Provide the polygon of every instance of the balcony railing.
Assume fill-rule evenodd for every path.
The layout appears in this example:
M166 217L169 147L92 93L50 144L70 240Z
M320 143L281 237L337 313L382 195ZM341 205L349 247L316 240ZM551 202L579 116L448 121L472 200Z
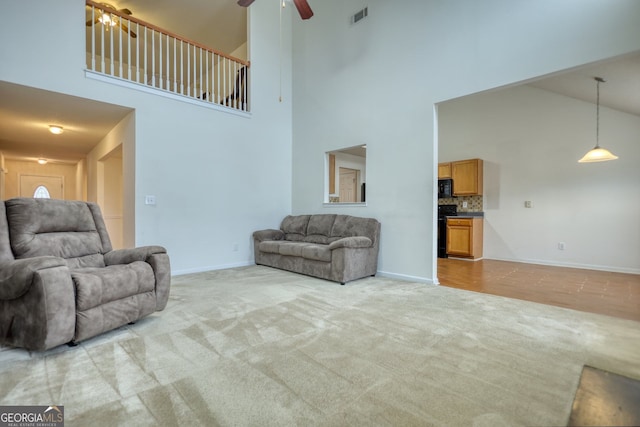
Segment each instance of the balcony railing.
M126 14L106 7L102 4L86 0L88 12L87 31L87 69L97 73L197 100L206 103L220 105L240 111L249 111L248 84L249 62L231 56L186 39Z

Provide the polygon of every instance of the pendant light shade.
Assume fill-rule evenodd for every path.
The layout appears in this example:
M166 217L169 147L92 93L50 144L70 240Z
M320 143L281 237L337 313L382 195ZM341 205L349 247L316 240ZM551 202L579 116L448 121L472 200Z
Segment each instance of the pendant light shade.
M599 84L605 82L604 78L599 77L595 77L597 88L597 104L596 127L596 143L595 147L584 155L578 162L581 163L599 162L613 160L617 159L619 158L608 150L600 147L599 142Z

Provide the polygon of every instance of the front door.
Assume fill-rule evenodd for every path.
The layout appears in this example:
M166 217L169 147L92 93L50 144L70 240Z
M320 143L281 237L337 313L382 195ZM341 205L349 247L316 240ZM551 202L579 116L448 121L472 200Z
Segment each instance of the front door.
M64 199L64 185L62 176L53 176L31 175L23 174L25 175L20 175L20 196L32 198L35 197L46 197L47 194L49 198L56 199Z

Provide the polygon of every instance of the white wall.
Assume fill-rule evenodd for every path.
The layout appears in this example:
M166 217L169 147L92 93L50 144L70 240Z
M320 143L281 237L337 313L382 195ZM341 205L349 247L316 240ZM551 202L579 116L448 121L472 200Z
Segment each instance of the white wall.
M343 147L367 143L367 207L334 208L330 211L378 218L382 224L379 270L388 275L436 283L435 216L435 189L437 149L435 138L434 104L439 102L640 49L640 2L632 0L482 0L408 0L401 2L371 0L367 2L369 17L352 27L348 23L349 16L366 5L360 0L331 1L313 3L315 16L309 21L294 21L294 43L293 202L293 213L313 213L326 211L322 204L324 153Z
M484 256L489 258L640 273L640 199L636 196L640 187L640 169L636 166L640 158L640 117L600 107L600 144L621 157L614 162L580 164L576 161L595 145L595 105L527 86L520 87L474 95L443 103L439 107L439 161L448 161L476 157L484 159L485 192ZM533 208L524 208L524 200L532 200ZM565 250L558 250L558 242L565 242Z
M256 229L278 226L282 218L291 211L291 100L290 51L284 51L283 102L278 101L280 66L274 59L279 57L279 20L277 8L270 8L267 2L256 2L250 9L250 28L252 40L249 53L252 64L252 113L250 118L222 112L188 103L85 78L85 8L83 0L60 0L53 9L48 1L38 0L26 7L20 2L4 2L2 12L4 25L0 26L0 39L7 41L0 45L0 57L11 59L0 61L0 79L16 83L129 107L135 110L135 153L125 153L124 178L126 184L128 173L134 174L134 188L124 190L133 192L135 215L135 245L159 244L167 247L172 261L173 273L180 273L247 264L252 261L251 234ZM144 195L156 195L157 206L144 205ZM284 22L284 42L290 44L290 23ZM133 167L127 167L126 158L134 159ZM29 31L24 31L25 22L29 23ZM238 251L232 250L237 242Z

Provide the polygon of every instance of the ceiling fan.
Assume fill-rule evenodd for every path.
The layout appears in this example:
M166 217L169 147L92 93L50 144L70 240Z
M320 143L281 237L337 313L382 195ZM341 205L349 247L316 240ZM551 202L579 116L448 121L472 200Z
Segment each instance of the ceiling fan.
M101 3L102 9L96 7L96 16L94 20L88 19L85 26L91 26L100 23L104 25L107 32L112 27L117 25L126 33L130 34L132 38L136 38L137 34L129 29L127 25L121 22L117 15L114 15L113 12L118 12L127 15L132 15L132 13L129 9L125 8L117 10L113 5L106 3Z
M313 12L308 3L307 0L293 0L293 4L294 3L302 19L305 20L310 18L313 16ZM250 6L255 0L238 0L238 5L245 7Z

